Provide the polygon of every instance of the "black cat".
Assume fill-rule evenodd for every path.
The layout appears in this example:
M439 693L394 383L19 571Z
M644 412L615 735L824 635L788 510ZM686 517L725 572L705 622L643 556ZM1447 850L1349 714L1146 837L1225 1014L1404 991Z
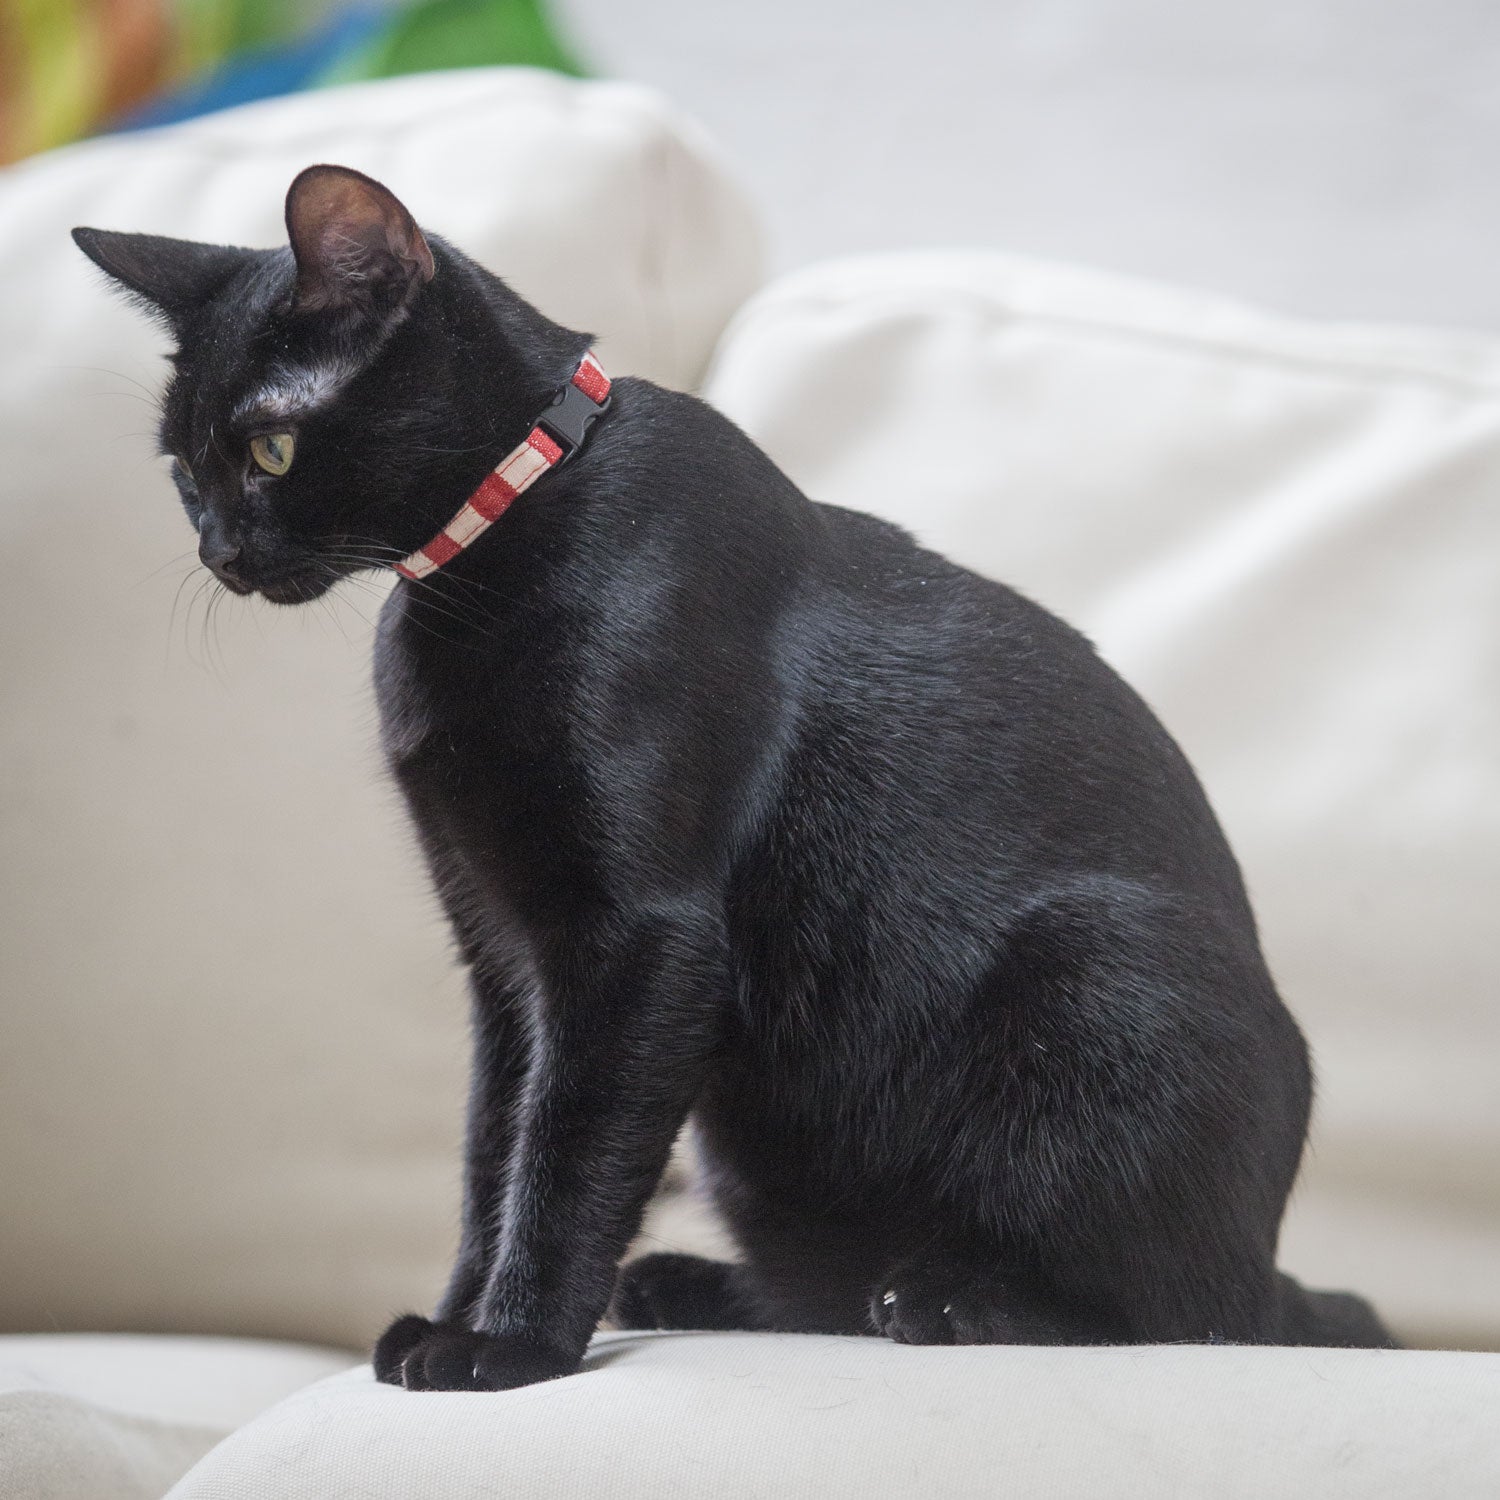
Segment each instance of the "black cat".
M1191 770L1165 730L1078 634L1034 604L919 547L894 525L809 501L740 431L700 401L630 378L607 390L582 336L554 324L449 245L424 235L387 189L350 170L320 165L298 175L286 201L290 249L246 250L79 229L80 248L168 323L180 342L160 433L205 561L229 589L286 604L314 598L354 570L405 567L381 618L375 669L386 747L472 979L475 1042L462 1247L436 1319L402 1317L376 1346L379 1378L415 1389L502 1389L574 1371L609 1301L624 1326L882 1333L907 1343L1188 1341L1390 1345L1372 1309L1353 1295L1308 1293L1274 1269L1278 1227L1307 1131L1311 1081L1304 1042L1267 976L1239 872ZM709 1187L744 1256L738 1265L657 1254L618 1269L676 1135L691 1115ZM480 537L474 512L441 536L467 499L496 515L530 477L536 486Z

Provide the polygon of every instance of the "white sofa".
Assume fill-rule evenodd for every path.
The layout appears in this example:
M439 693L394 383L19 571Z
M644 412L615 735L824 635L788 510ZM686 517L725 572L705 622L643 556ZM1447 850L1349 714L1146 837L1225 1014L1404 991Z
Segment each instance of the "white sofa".
M1500 734L1493 659L1500 620L1500 346L1433 335L1288 323L1213 298L986 254L896 256L811 267L763 287L754 216L696 131L643 90L506 72L424 77L259 105L168 131L78 146L0 174L0 694L0 821L7 855L0 964L0 1183L5 1190L0 1335L0 1497L656 1495L1481 1495L1499 1488L1500 1342L1500 1115L1494 910L1500 903ZM150 439L161 343L141 318L111 298L65 237L75 223L274 244L285 182L312 159L344 160L389 181L417 212L563 320L597 331L606 367L705 391L817 497L875 510L1064 612L1147 694L1195 760L1246 866L1274 971L1314 1043L1323 1087L1313 1147L1286 1231L1283 1262L1312 1282L1366 1291L1411 1342L1449 1351L903 1349L873 1340L602 1333L581 1376L505 1395L410 1395L374 1385L360 1352L394 1312L431 1303L455 1239L465 1003L448 945L376 754L367 679L370 600L356 592L324 612L235 608L204 616L189 541ZM711 1246L716 1230L681 1192L654 1209L648 1240Z

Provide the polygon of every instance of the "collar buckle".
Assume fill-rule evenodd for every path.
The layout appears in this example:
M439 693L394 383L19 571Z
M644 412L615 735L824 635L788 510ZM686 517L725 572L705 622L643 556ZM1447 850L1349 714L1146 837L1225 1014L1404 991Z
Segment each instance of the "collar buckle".
M554 467L566 462L582 447L590 427L611 405L611 395L607 391L602 400L594 400L577 383L569 382L555 396L552 404L536 420L536 425L548 434L564 451Z

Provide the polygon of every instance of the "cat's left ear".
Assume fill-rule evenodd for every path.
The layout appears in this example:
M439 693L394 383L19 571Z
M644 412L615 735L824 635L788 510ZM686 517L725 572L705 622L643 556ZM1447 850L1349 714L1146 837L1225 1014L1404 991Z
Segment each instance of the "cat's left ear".
M71 234L79 248L148 311L174 326L183 316L210 299L254 253L236 248L137 233L123 233L79 226Z
M434 274L433 254L410 213L386 187L354 169L318 164L301 171L290 186L286 204L287 230L298 268L293 310L300 312L342 311L383 319L407 307Z

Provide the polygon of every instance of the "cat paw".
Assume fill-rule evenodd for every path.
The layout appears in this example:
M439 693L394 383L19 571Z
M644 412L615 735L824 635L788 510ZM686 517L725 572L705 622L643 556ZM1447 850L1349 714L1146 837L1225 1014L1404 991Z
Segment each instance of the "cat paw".
M580 1358L521 1335L477 1333L459 1324L436 1323L412 1314L398 1319L376 1343L373 1360L376 1377L383 1382L410 1390L457 1391L496 1391L507 1390L572 1374L580 1367Z
M876 1331L898 1343L917 1345L987 1344L1033 1342L1018 1325L1012 1292L995 1274L951 1265L915 1265L900 1268L875 1290L870 1302L870 1317Z
M619 1329L720 1330L751 1326L736 1290L736 1266L691 1255L665 1252L651 1254L622 1266L610 1311L610 1318Z
M376 1342L372 1355L372 1363L376 1379L380 1382L399 1386L403 1385L402 1368L407 1355L420 1343L437 1330L439 1326L426 1318L415 1314L407 1314L397 1319Z

